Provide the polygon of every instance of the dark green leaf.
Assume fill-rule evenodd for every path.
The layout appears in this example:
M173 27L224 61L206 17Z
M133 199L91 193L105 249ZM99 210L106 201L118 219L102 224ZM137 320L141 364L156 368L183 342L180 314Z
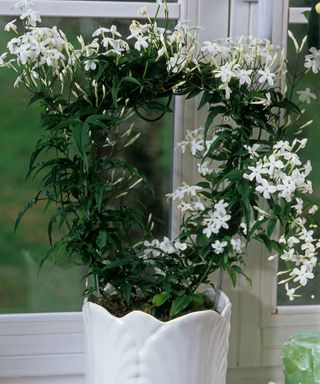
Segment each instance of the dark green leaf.
M173 302L170 311L170 317L173 317L179 314L180 313L189 306L192 301L192 296L190 295L185 295L187 294L180 296L176 299Z
M162 305L169 299L170 295L168 292L163 292L159 294L157 294L155 295L152 300L153 305L157 306L155 307L160 307Z
M101 250L104 246L105 247L107 239L107 235L106 231L102 230L100 230L98 235L96 239L96 244Z
M82 124L78 124L73 127L73 137L76 148L83 162L83 169L86 173L88 170L88 162L86 150L87 150L87 145L89 141L89 125L86 123Z
M271 237L275 228L277 223L277 218L275 217L273 217L270 219L269 220L267 228L267 236Z
M202 294L196 293L192 295L192 302L196 307L200 307L203 306L204 302L204 298Z

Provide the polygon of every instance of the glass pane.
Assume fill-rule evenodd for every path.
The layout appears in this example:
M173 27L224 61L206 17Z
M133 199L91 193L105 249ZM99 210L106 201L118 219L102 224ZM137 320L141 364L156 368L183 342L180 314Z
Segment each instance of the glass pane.
M304 129L304 136L308 138L308 143L303 155L301 156L305 162L309 158L310 159L313 167L313 171L310 176L312 181L315 198L319 200L320 196L320 178L318 170L320 169L319 147L320 143L320 132L319 128L320 124L319 106L320 96L320 78L310 74L300 83L297 90L304 90L308 88L317 95L318 101L307 106L307 111L305 115L305 120L307 121L312 119L314 123ZM320 301L319 287L320 281L320 267L318 267L315 274L315 278L309 282L305 288L300 289L298 293L302 295L301 299L296 297L294 301L290 301L287 297L283 286L278 286L278 305L310 305L314 304L319 305ZM307 29L307 25L290 25L289 27L299 42L306 35ZM288 58L289 66L291 66L292 70L296 63L295 59L296 55L292 44L289 40L288 45ZM307 48L305 48L297 67L303 69L303 58L306 53L307 55ZM280 266L280 270L285 270L285 265ZM299 103L296 95L296 102ZM306 107L300 103L301 107ZM319 237L319 232L316 236Z
M25 180L29 157L39 133L39 109L35 106L26 108L27 96L22 87L17 89L13 88L15 76L5 68L0 70L0 79L2 96L0 103L1 134L0 169L2 180L0 192L0 215L1 219L0 232L0 313L63 311L76 311L81 309L84 285L80 278L86 273L81 267L73 268L58 267L47 261L39 274L38 262L46 255L48 244L46 229L47 223L45 214L39 205L26 214L15 236L13 232L14 223L18 212L35 193L38 180ZM166 235L169 231L169 208L164 195L171 190L171 174L173 115L168 115L158 121L151 123L135 118L136 129L143 131L142 137L126 156L149 177L154 188L155 195L154 199L144 196L143 200L148 211L153 212L156 225L156 235ZM120 32L127 33L129 21L56 18L43 20L43 25L56 25L76 40L76 35L80 33L84 36L90 36L95 29L102 25L110 25L114 23L121 25ZM2 52L5 48L5 41L9 36L1 31L0 48ZM11 18L1 17L0 22L0 32Z
M314 4L314 0L290 0L289 5L290 3L290 7L309 7L313 5Z

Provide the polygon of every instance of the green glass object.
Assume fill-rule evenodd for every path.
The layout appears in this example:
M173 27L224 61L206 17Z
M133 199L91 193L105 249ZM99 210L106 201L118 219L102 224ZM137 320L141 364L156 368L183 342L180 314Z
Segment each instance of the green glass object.
M320 384L320 334L309 332L301 332L290 337L288 341L284 344L282 352L282 359L284 367L285 379L285 384Z

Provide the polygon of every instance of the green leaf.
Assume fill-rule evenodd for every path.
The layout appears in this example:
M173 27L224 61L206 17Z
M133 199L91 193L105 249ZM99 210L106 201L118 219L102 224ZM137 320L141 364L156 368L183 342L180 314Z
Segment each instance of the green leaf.
M154 102L154 101L147 104L146 107L151 110L157 110L162 112L171 113L174 111L167 105L158 102Z
M96 190L95 193L95 199L97 208L100 213L102 205L102 204L104 193L104 187L101 185L99 185Z
M141 83L135 78L128 76L124 76L126 77L122 77L120 83L121 84L125 82L127 82L132 83L136 85L141 86Z
M103 230L100 230L96 239L96 243L99 248L102 249L104 247L105 247L107 239L107 232Z
M73 137L76 148L82 160L83 164L83 168L84 172L88 172L88 161L86 151L89 140L89 125L86 123L82 124L78 124L73 127Z
M48 224L48 226L47 230L50 246L52 249L53 247L52 234L53 226L56 222L56 216L52 216Z
M277 219L276 217L272 217L269 221L268 223L267 230L267 236L270 237L271 237L275 228L277 223Z
M200 89L202 88L193 88L188 94L186 97L186 99L191 99L198 95L202 90Z
M130 300L130 298L132 291L132 285L125 281L120 285L120 288L122 295L128 304L129 304Z
M204 298L202 294L196 293L192 295L192 302L196 307L200 307L203 306L204 302Z
M37 101L41 99L44 99L45 97L43 92L39 92L37 93L32 97L27 105L28 107L35 103Z
M228 269L228 273L230 277L233 287L236 287L237 279L237 275L236 271L230 268Z
M238 183L237 189L241 196L241 203L246 223L248 230L250 227L250 221L251 217L250 206L250 186L248 182L244 181Z
M165 303L169 299L170 295L168 292L162 292L159 294L157 294L153 297L152 302L156 307L159 307Z
M18 214L16 219L14 229L14 231L15 233L25 213L37 203L38 199L38 194L36 197L32 198Z
M180 313L189 306L192 301L192 296L190 295L186 295L186 294L179 297L173 301L170 311L170 317L173 317L179 314Z
M111 90L111 93L114 105L117 109L118 105L117 100L120 87L120 83L118 79L114 79L113 82Z
M208 131L214 120L219 114L223 114L225 111L225 107L223 106L213 106L215 107L211 107L205 123L204 138L205 142L207 137Z
M205 106L209 102L211 98L211 94L208 92L204 92L198 107L198 111L199 110Z

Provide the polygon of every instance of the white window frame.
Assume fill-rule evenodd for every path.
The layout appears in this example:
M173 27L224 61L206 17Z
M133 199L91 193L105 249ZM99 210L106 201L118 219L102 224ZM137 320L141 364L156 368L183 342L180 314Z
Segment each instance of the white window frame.
M83 349L83 334L82 313L56 313L0 315L0 384L7 384L46 384L78 384L83 383L84 362ZM168 4L170 18L176 20L190 20L191 25L201 25L205 29L200 31L200 40L205 40L224 37L228 37L229 27L227 21L229 17L229 1L213 0L179 0L178 3ZM43 16L78 17L88 17L137 18L137 10L146 4L142 2L90 1L35 0L35 7ZM204 113L196 113L196 100L185 101L183 97L177 97L175 101L174 132L174 142L182 141L186 129L193 129L203 123ZM193 158L183 159L175 152L173 162L173 187L180 185L182 181L191 182L197 175L191 171L194 167ZM11 9L16 0L0 0L0 16L17 16L17 10ZM147 4L151 14L155 11L155 4ZM212 15L216 15L214 24L212 22Z

